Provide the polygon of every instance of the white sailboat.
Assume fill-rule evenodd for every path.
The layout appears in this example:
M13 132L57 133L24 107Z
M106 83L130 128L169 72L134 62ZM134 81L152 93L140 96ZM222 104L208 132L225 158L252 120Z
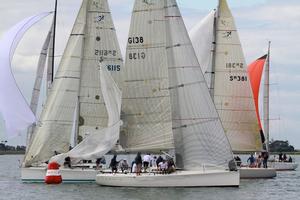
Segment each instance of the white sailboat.
M239 186L239 171L229 171L229 164L233 158L230 146L225 134L218 115L210 95L198 62L178 7L175 0L156 1L142 0L136 0L132 14L131 24L127 47L125 69L122 74L124 78L122 108L122 119L124 123L120 137L120 144L125 151L130 153L137 152L159 152L163 150L171 150L175 151L176 164L181 170L171 174L163 175L152 173L146 173L139 176L132 174L97 174L96 181L99 185L133 187L189 187L212 186Z
M190 32L192 42L194 47L208 86L227 136L234 152L255 152L263 150L264 136L260 130L255 110L251 87L247 73L247 68L238 34L234 20L226 0L219 0L219 4L218 8L212 12ZM241 178L266 178L275 177L276 173L274 169L260 169L240 168Z
M48 92L47 100L42 112L40 120L36 127L28 150L24 160L24 165L22 168L22 181L27 182L39 182L43 181L46 173L46 162L50 160L62 164L67 156L71 157L71 161L75 163L80 160L85 159L95 159L100 157L109 151L116 144L119 133L120 121L120 102L121 94L113 80L105 69L107 68L118 83L118 74L122 69L122 59L116 34L108 4L106 0L83 0L81 7L59 66L53 83ZM63 182L71 182L94 181L97 171L91 168L86 169L80 168L60 168ZM82 143L77 143L77 135L83 139ZM77 144L73 149L69 151L70 144ZM53 157L57 152L62 154Z
M256 105L256 110L258 119L260 120L260 114L258 106L259 102L259 93L260 95L259 89L261 82L262 76L264 73L264 87L263 94L264 92L263 109L263 125L264 123L263 130L264 135L265 133L266 139L266 149L269 153L270 152L269 145L269 139L270 135L269 131L270 121L270 111L269 113L270 105L270 93L269 95L270 87L270 41L269 43L268 54L258 59L249 65L248 69L251 82L256 86L252 87L252 88ZM298 164L294 162L279 162L275 160L271 161L270 159L269 164L269 166L279 171L291 170L295 170L298 166Z

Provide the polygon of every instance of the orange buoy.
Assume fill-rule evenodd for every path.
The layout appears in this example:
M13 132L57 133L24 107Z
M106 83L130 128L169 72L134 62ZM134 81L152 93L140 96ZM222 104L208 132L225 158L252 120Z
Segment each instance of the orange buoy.
M59 164L55 162L52 162L48 164L48 167L45 178L45 183L48 184L60 184L62 181L62 177L59 170L60 165Z

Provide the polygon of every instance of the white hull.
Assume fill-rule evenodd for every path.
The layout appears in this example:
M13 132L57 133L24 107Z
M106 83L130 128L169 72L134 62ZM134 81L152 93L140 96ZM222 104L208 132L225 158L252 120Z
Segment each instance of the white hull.
M224 187L229 186L238 187L240 178L239 172L231 172L223 170L208 170L204 171L178 171L172 174L162 175L164 174L152 174L154 173L146 174L141 174L139 177L134 174L98 174L96 177L96 183L100 185L106 186L129 187Z
M63 183L72 182L72 183L77 182L94 182L97 172L95 169L89 169L75 168L73 169L63 168L59 170L62 176L63 182ZM44 182L44 180L46 173L46 168L42 167L31 167L29 168L21 168L21 176L22 182Z
M266 168L268 169L262 168L253 168L243 167L239 169L240 173L240 178L243 179L263 179L272 178L276 177L276 170L273 168Z
M298 165L297 163L281 162L268 162L268 165L273 168L274 168L278 171L286 171L297 170L295 169L299 166Z

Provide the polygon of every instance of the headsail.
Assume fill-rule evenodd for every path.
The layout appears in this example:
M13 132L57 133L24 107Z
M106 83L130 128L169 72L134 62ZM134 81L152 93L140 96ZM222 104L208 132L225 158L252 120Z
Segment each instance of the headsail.
M6 130L9 135L14 135L18 132L25 129L36 120L34 115L30 109L27 103L19 89L16 83L13 75L11 71L11 61L17 46L22 37L29 28L36 23L51 13L47 12L38 15L27 18L22 21L9 30L2 38L0 42L0 61L1 59L0 68L1 71L0 76L0 111L5 119Z
M257 117L258 122L260 126L260 129L261 139L264 144L265 141L265 137L263 132L263 128L261 123L259 109L259 95L261 80L265 64L267 57L267 55L265 55L253 62L248 66L248 72L252 88L253 96L255 104L256 111Z

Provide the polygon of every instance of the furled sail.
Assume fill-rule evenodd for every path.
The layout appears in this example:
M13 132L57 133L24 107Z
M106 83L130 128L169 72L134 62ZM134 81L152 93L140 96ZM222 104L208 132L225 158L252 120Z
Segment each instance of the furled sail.
M255 104L256 111L257 117L258 122L260 126L260 131L261 137L263 144L265 141L265 137L263 132L263 128L261 123L259 109L259 97L260 87L262 76L264 69L265 64L267 56L268 55L265 55L253 62L248 66L248 76L249 74L250 81L252 88L253 96Z
M29 28L36 23L42 19L50 14L50 12L46 12L25 19L17 24L6 33L2 38L0 42L0 102L0 111L5 120L6 132L11 136L16 134L20 131L25 129L31 124L35 122L35 117L26 101L23 96L16 83L13 75L11 69L11 61L17 46L22 37Z
M124 84L122 88L123 97L122 102L122 111L121 118L124 123L120 136L120 144L125 150L130 152L139 151L147 152L174 149L174 145L172 129L171 109L168 72L166 50L166 42L165 5L164 1L140 0L136 0L132 14L131 23L128 39L124 72Z
M219 5L216 16L214 33L215 37L214 48L212 59L212 72L211 74L212 80L209 84L213 99L228 138L231 144L233 151L258 151L262 149L262 144L259 129L251 87L248 77L246 65L241 45L232 14L228 7L226 0L219 0ZM197 51L196 47L196 54L201 56L203 53ZM201 37L201 33L199 33L193 37Z
M225 134L219 117L211 97L204 77L202 73L195 53L190 40L177 4L175 0L168 0L166 5L163 7L165 11L166 35L161 37L167 37L166 49L167 53L167 66L169 73L170 84L169 89L171 96L172 114L173 132L175 140L176 161L178 166L182 165L184 169L198 169L204 166L218 166L228 168L228 162L233 159L230 145Z
M70 151L66 153L58 155L52 158L51 157L51 161L55 161L61 164L63 164L65 158L69 156L73 162L85 159L95 159L99 158L103 156L115 146L119 137L121 121L120 119L121 103L121 92L108 71L105 65L100 67L101 90L102 92L109 118L107 127L100 130L95 131L92 133L74 148Z
M69 149L74 121L74 112L78 106L78 133L80 141L95 132L97 132L107 126L108 120L108 115L102 95L98 61L104 62L108 70L111 71L113 78L117 77L122 68L122 60L120 51L108 4L106 0L84 0L82 4L66 48L62 57L55 79L51 88L42 114L41 121L36 129L36 133L29 152L26 157L25 164L27 166L47 161L56 153L63 153L68 151ZM117 79L117 83L121 79Z

